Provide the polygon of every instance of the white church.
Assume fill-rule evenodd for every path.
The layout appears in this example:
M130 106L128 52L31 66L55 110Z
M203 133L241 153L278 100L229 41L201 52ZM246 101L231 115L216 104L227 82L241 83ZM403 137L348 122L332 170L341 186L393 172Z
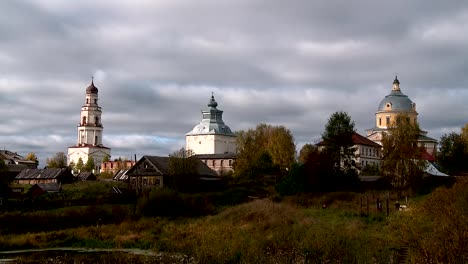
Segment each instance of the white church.
M212 95L208 103L208 108L201 111L202 115L202 119L191 131L186 134L186 145L185 149L192 152L195 157L205 162L208 166L219 174L230 172L233 170L233 163L236 157L236 135L231 131L230 127L225 124L222 117L223 111L217 109L218 104Z
M102 112L101 108L98 104L98 88L94 85L94 81L92 80L91 84L87 87L86 92L85 104L81 108L80 122L78 128L77 144L68 148L68 164L72 163L77 164L80 157L85 165L89 157L93 157L95 166L94 173L99 173L101 164L106 155L109 159L111 155L111 149L102 145L103 132L103 128L101 120L101 116Z

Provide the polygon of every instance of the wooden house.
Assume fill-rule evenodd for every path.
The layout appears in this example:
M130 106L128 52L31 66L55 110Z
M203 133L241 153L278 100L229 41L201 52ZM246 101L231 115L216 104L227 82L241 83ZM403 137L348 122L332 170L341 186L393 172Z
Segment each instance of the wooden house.
M174 176L170 172L170 157L148 156L143 156L126 174L128 177L130 189L138 191L148 188L156 188L166 186L172 187ZM212 182L219 182L220 179L216 173L212 170L203 162L199 159L194 158L193 160L196 164L197 174L187 176L187 183L195 185L196 184Z
M61 185L56 183L37 183L39 184L35 184L29 189L28 194L29 196L36 197L41 195L45 193L60 193L61 191Z
M93 172L83 172L85 171L81 172L76 175L76 179L80 181L96 181L97 179Z
M73 181L74 177L70 169L66 168L49 168L45 169L26 169L20 172L15 178L15 183L20 184L28 184L32 185L41 183L58 183L56 184L70 183Z

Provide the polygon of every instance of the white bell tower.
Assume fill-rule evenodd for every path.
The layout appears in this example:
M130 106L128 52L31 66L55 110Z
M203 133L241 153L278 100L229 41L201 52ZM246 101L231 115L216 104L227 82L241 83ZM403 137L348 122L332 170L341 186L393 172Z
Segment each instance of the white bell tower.
M102 143L103 132L103 128L101 120L101 116L102 112L101 108L98 104L98 89L94 84L93 78L91 84L87 87L85 101L84 105L81 107L80 120L78 127L78 132L77 145L68 148L68 165L72 162L76 165L80 157L85 165L90 156L94 159L95 168L94 172L99 174L100 166L105 156L110 157L110 148L104 147Z

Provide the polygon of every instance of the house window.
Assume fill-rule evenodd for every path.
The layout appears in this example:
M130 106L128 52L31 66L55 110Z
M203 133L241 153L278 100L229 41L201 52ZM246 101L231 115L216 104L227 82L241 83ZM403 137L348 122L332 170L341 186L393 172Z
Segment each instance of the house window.
M229 160L229 166L232 166L232 160Z
M86 104L89 104L89 99L87 97L86 101Z
M85 115L82 119L82 125L86 125L86 117Z
M215 166L215 160L212 160L212 166Z
M386 118L386 125L389 126L390 124L390 118L388 115Z
M224 160L221 160L220 162L220 166L223 166L224 161L223 163Z
M95 125L97 126L99 123L99 117L95 117Z
M379 118L379 126L383 124L382 123L381 121L382 121L380 116Z
M97 104L97 99L94 99L94 103Z
M94 145L97 145L98 143L98 136L95 136L95 140Z

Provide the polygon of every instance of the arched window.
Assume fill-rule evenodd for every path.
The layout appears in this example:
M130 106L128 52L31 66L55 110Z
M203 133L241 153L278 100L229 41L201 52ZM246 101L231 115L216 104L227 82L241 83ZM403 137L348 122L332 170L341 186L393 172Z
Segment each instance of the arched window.
M85 115L82 119L82 125L86 125L86 117Z

